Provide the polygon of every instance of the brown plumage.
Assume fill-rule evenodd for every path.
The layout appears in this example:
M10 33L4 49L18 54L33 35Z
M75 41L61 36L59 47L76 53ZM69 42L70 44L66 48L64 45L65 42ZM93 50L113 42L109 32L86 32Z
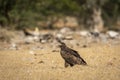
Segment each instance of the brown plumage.
M64 43L58 39L57 40L61 45L60 46L61 50L60 53L62 57L65 61L65 67L71 66L71 67L77 64L80 65L87 65L86 61L84 61L82 57L78 54L78 52L74 50L69 48L70 47L67 47L65 43Z

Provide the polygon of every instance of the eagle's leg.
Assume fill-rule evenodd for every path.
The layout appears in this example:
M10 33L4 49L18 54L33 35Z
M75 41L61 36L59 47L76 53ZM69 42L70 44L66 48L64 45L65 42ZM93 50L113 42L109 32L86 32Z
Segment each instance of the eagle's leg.
M67 68L70 64L65 61L65 67Z
M75 64L70 64L71 67L75 66L73 65Z

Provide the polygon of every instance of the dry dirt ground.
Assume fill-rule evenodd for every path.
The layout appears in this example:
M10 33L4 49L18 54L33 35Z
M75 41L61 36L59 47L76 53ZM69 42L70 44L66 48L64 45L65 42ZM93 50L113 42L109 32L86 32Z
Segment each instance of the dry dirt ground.
M120 80L120 45L114 45L95 43L95 44L91 44L91 46L87 47L73 47L73 49L77 50L80 54L86 61L88 64L88 66L77 65L73 67L64 68L64 61L61 57L59 52L59 48L55 48L57 49L56 51L52 51L51 47L47 48L38 50L30 50L29 48L25 48L30 46L32 45L23 45L24 48L19 50L9 50L11 49L5 50L0 50L0 80ZM43 46L47 46L49 44L47 44ZM2 46L1 44L0 46Z
M74 39L72 43L69 39L66 44L79 52L79 53L84 59L87 63L89 65L85 66L80 65L76 65L73 67L64 68L64 61L61 56L60 54L60 50L56 45L58 44L54 43L49 43L41 44L43 43L27 44L22 44L24 43L16 44L20 47L16 50L15 48L14 50L14 44L12 49L11 47L11 44L0 42L0 80L120 80L120 42L119 40L115 41L114 40L110 40L106 43L100 43L103 41L89 43L85 43L90 40L78 39L81 36L76 36L75 39L79 45L75 43ZM70 41L71 43L73 44L69 45Z

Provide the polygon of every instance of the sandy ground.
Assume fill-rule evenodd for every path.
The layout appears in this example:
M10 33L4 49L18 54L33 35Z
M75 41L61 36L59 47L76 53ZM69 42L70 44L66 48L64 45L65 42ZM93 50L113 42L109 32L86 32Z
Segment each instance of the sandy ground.
M77 65L73 67L64 68L64 61L61 57L59 51L59 48L57 48L58 51L54 51L54 53L51 48L49 48L38 50L31 50L27 48L25 44L24 46L25 48L18 50L0 50L0 80L120 80L120 45L115 45L101 44L95 43L97 44L93 44L89 47L84 48L80 47L73 47L73 49L77 50L80 54L86 61L88 64L88 66ZM31 45L27 45L28 46L30 46Z

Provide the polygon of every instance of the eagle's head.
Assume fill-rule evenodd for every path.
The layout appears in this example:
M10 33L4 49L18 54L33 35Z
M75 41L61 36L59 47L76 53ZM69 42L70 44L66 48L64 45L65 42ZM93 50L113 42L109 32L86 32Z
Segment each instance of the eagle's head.
M60 43L59 47L61 48L65 48L66 46L67 45L58 38L55 39Z
M59 46L61 49L66 47L65 43L60 44Z

